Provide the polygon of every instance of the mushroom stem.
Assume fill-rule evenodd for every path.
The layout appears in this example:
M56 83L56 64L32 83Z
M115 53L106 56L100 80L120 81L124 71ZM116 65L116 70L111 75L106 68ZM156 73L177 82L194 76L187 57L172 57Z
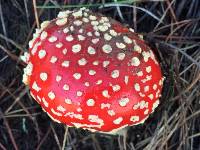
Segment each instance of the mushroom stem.
M125 137L127 134L127 130L128 132L129 127L124 127L126 128L123 128L115 132L116 135L123 136Z
M106 132L101 132L100 130L100 133L102 133L110 135L116 135L125 137L126 136L129 129L129 127L123 127L125 128L114 130L116 131Z

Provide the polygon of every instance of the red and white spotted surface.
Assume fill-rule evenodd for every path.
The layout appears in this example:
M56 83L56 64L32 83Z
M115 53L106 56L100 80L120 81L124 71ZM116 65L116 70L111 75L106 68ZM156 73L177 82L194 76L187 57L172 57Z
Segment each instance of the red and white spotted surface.
M134 30L123 26L118 22L104 16L92 12L82 7L81 9L73 11L64 11L59 13L57 18L51 21L46 21L41 24L41 29L37 29L29 45L30 52L25 54L23 58L28 65L24 70L23 82L29 85L31 94L34 98L48 114L54 120L65 124L69 126L79 127L93 131L110 132L114 132L126 126L135 125L143 122L154 110L158 105L163 83L163 78L160 67L153 52L145 43L138 34L134 33Z

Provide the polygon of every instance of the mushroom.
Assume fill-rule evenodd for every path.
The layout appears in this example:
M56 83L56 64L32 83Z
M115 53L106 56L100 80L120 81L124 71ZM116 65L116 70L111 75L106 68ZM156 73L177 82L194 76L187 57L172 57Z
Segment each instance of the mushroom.
M99 14L92 12L85 8L72 11L63 11L59 13L57 18L50 21L46 21L41 24L41 29L36 29L36 33L33 35L33 39L29 43L29 54L25 53L23 60L28 64L24 71L23 82L29 86L31 95L41 106L46 113L56 122L63 123L69 126L107 133L113 133L125 127L143 123L154 110L158 106L164 79L162 75L160 66L153 52L145 43L141 36L135 33L133 29L125 27L117 21Z

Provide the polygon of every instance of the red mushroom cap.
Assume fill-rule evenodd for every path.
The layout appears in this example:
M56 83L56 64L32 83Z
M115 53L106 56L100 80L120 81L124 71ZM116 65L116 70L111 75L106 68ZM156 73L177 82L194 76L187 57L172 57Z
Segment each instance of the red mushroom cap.
M54 121L65 123L66 125L84 128L92 131L113 132L118 130L126 126L135 125L143 122L154 110L158 105L163 83L163 79L160 67L153 52L145 43L138 34L134 33L133 29L122 26L120 23L104 16L92 12L83 8L73 11L68 11L60 12L56 19L42 23L40 30L36 30L33 40L29 42L30 51L30 55L26 55L28 64L24 71L24 82L30 85L30 93Z

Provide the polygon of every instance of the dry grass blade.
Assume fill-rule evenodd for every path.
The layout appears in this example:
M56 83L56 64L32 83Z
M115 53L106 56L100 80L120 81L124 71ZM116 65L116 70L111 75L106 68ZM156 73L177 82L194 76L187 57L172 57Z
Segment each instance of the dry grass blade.
M7 34L6 27L3 15L2 8L2 4L1 6L2 1L0 1L0 17L2 24L3 32L6 37L7 37ZM8 46L8 43L7 44Z
M196 134L194 134L188 137L188 139L193 139L191 138L199 137L200 136L200 132Z
M161 43L170 47L179 52L185 56L187 56L185 57L189 59L187 60L189 60L193 63L200 69L200 63L198 62L190 56L184 51L183 50L195 47L200 46L200 43L198 43L194 45L184 48L179 48L173 45L167 43L161 42Z
M121 4L126 4L139 3L158 2L164 2L167 0L114 0L111 2L107 2L104 0L102 0L100 3L99 1L95 3L92 1L86 2L85 0L81 0L83 1L78 3L80 4L73 4L73 2L69 3L71 2L65 2L63 3L68 3L68 5L60 5L54 1L51 0L51 2L55 5L37 5L36 8L48 9L63 8L72 8L89 7L100 7L105 5L105 4L107 5L118 4L116 5Z
M65 150L65 148L67 140L68 130L68 126L65 126L65 131L62 145L62 150Z
M58 149L61 150L62 149L60 144L59 139L55 130L52 124L50 124L51 129L54 135L54 137L58 146Z
M14 137L9 125L8 122L4 116L3 112L2 112L0 108L0 115L3 119L8 132L10 138L13 145L15 149L16 150L18 150L18 146L17 145Z
M10 111L5 115L9 115L19 113L24 111L23 107L22 109L12 110L14 111ZM32 110L40 107L36 106L30 106L32 107L27 107L27 110Z
M34 23L33 23L29 33L27 36L25 43L24 41L24 46L26 46L32 36L33 32L33 31L36 25L39 27L39 25L37 25L37 22L36 19ZM45 9L41 9L38 14L38 17L40 17L44 10ZM49 1L50 0L45 0L44 5L45 6ZM38 22L39 24L39 20L38 18ZM34 12L36 12L35 10Z
M163 23L164 18L165 18L167 13L168 13L169 10L171 10L171 5L176 1L174 0L169 4L169 6L168 7L163 14L158 23L155 27L154 30L156 30L161 23Z
M2 146L4 145L0 143L0 147L2 150L6 150L5 146Z
M194 84L197 84L200 80L200 74L195 78L194 79L190 85L183 91L180 93L178 93L180 94L176 96L171 100L176 100L182 96L180 95L182 95L190 91L192 89L190 88L194 88L192 87L196 85Z
M26 117L30 117L30 114L14 114L12 115L5 115L5 118L19 118ZM34 117L32 116L37 116L41 114L40 112L36 113L32 113L31 116Z
M36 0L33 0L33 5L35 17L37 28L40 28L40 25L38 15L36 6L37 4L36 5Z
M134 8L142 11L146 13L153 18L158 21L162 23L164 21L161 20L154 14L148 10L144 8L130 5L124 4L106 4L102 7L99 8L108 7L118 7L116 6L125 7Z
M118 6L116 6L117 11L119 16L122 22L123 21L124 23L125 20L121 11L120 7ZM114 2L117 2L117 0L114 0ZM117 3L116 5L118 5Z
M10 50L6 49L3 45L0 44L0 49L1 49L5 52L6 52L8 56L12 58L14 61L18 62L24 66L25 66L25 63L21 61L19 57L14 54L11 53Z
M36 150L40 150L40 149L42 145L45 141L50 133L51 129L50 127L49 127L46 133L38 145L36 149Z
M92 134L91 137L93 142L93 146L95 150L102 150L100 145L98 141L95 136L95 134Z
M1 34L0 33L0 38L4 39L5 41L10 43L23 52L24 50L24 48L11 39L10 39L7 37Z
M11 110L16 103L19 102L20 99L25 95L29 89L28 88L26 88L21 92L20 95L15 99L15 101L12 103L12 105L9 106L5 112L6 114ZM26 112L28 112L27 110ZM24 108L25 108L25 107ZM25 109L26 110L26 109Z

